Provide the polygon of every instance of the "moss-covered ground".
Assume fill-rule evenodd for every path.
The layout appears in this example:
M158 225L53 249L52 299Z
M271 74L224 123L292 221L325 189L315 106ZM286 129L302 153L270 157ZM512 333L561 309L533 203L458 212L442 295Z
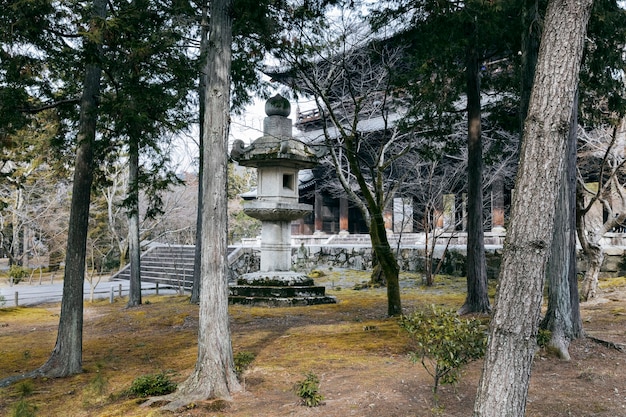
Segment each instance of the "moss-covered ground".
M440 388L439 407L434 408L430 389L432 380L419 364L414 364L408 359L409 339L400 329L395 319L386 317L386 291L383 287L355 291L353 286L368 279L364 271L324 271L316 280L338 299L338 304L304 307L278 308L230 306L233 353L251 353L255 358L241 376L243 391L234 395L231 403L206 401L174 414L140 406L143 400L126 394L133 380L142 375L164 372L175 382L182 382L195 365L198 310L186 296L148 296L141 307L127 309L123 298L111 304L106 300L85 304L83 374L61 379L30 379L0 389L0 416L11 416L24 409L34 412L26 415L70 417L97 416L341 416L377 417L410 416L469 416L480 372L480 360L468 366L458 386ZM528 416L626 416L626 354L587 338L572 343L572 360L564 363L540 350L537 355L529 391ZM59 303L33 307L0 309L0 379L29 371L43 364L54 346L60 308ZM582 306L585 330L596 338L626 344L626 279L619 278L602 281L600 300ZM464 302L465 279L439 276L432 287L423 287L420 275L404 274L402 278L402 301L405 312L434 304L455 309ZM292 387L309 372L320 378L320 390L326 404L310 409L300 405Z

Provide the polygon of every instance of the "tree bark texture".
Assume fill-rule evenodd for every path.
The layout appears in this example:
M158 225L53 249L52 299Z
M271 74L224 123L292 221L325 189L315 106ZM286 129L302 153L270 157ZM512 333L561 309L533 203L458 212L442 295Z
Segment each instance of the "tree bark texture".
M536 341L547 261L551 251L557 197L565 164L566 145L579 73L586 31L592 0L551 0L548 6L527 118L525 122L520 162L513 203L511 221L506 240L494 313L491 324L488 346L474 408L474 417L518 417L524 416L532 362L536 348Z
M572 117L567 145L567 158L562 180L564 185L559 188L552 247L547 269L548 307L540 327L551 331L551 339L548 344L562 359L569 360L570 356L568 350L570 341L579 337L582 327L580 320L576 268L576 221L575 217L576 179L577 117L577 99L572 108ZM575 297L569 292L575 290ZM576 285L572 288L572 282Z
M467 294L465 302L458 313L463 314L472 312L485 313L490 311L490 306L487 287L487 278L484 243L483 212L483 193L482 189L483 171L480 88L479 59L473 34L470 38L466 54L466 81L468 124L467 144L468 148L468 161L467 172L468 178L467 215ZM476 29L472 23L470 32L474 34Z
M130 260L129 299L127 305L129 307L141 305L142 301L141 292L140 243L139 220L139 145L138 140L131 139L129 145L129 175L127 207L128 213L128 237Z
M371 215L370 226L370 238L375 255L379 265L385 278L387 290L388 312L388 316L398 316L402 314L399 281L399 268L394 254L388 241L384 221L382 210L378 213Z
M570 312L571 310L569 289L570 256L569 252L570 244L570 230L569 195L571 187L567 179L567 172L564 170L562 180L563 186L558 189L557 207L554 224L553 242L546 274L548 294L548 307L541 327L551 331L551 338L548 345L563 359L569 360L570 356L568 352L569 344L572 337L572 325Z
M207 75L208 68L206 67L207 61L206 62L200 74L198 91L199 97L199 161L198 184L198 201L196 225L196 233L194 259L194 270L192 290L190 302L194 304L199 304L200 300L201 272L202 240L202 210L203 202L204 152L204 128ZM201 37L200 45L202 55L206 55L208 48L208 33L209 29L208 14L208 3L205 1L202 6Z
M210 398L230 399L231 393L241 389L235 373L228 315L227 230L227 151L229 122L232 27L232 0L211 0L211 26L209 38L207 85L204 126L204 173L211 173L203 176L201 281L200 294L198 344L198 353L195 371L180 387L177 400L166 407L172 410L191 401Z
M596 298L597 294L598 280L599 275L604 258L603 250L599 242L589 242L584 251L587 262L587 268L582 283L581 294L582 300L587 301Z
M84 40L86 61L84 88L80 103L80 109L78 139L69 222L61 311L56 343L49 359L39 370L41 374L51 377L62 377L82 372L82 343L84 282L87 238L90 202L94 165L94 150L98 105L98 98L100 91L101 65L99 60L101 45L93 40L101 37L100 27L106 16L106 0L94 0L90 33L95 36L86 36Z

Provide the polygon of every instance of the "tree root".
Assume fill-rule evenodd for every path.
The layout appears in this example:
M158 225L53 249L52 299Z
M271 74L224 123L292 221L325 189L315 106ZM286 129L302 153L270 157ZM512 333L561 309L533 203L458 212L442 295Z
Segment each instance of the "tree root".
M152 397L141 404L141 407L147 407L158 406L161 410L175 412L185 409L194 408L199 403L211 400L219 400L220 403L225 402L230 402L230 399L211 399L200 393L187 393L175 392L167 395Z
M617 350L623 353L626 353L626 345L621 344L609 341L592 336L591 336L587 334L587 338L597 343L609 348Z
M40 369L36 369L36 370L22 374L9 377L0 380L0 388L6 387L16 382L26 379L32 378L36 378L44 375Z

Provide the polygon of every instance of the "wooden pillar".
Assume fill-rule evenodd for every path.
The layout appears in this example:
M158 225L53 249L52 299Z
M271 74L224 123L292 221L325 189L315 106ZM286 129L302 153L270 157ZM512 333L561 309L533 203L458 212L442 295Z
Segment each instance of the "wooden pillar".
M441 196L437 198L437 200L435 209L433 212L433 224L435 227L435 229L439 229L439 230L443 229L444 225L444 218L443 197Z
M455 194L445 194L443 197L443 211L442 220L443 222L442 227L447 231L453 231L455 227L455 216L456 212L455 203Z
M347 197L341 196L339 203L340 203L339 210L339 227L340 229L339 234L346 235L344 234L349 234L349 206Z
M385 225L385 229L388 231L393 231L393 208L385 208L383 212L383 216Z
M504 183L502 179L498 178L492 183L491 190L491 197L492 219L492 231L501 233L505 231L504 223L505 219L504 218Z
M467 231L467 194L463 193L461 197L462 202L461 203L461 230L463 231Z
M314 197L314 234L323 234L323 198L320 192L316 190Z

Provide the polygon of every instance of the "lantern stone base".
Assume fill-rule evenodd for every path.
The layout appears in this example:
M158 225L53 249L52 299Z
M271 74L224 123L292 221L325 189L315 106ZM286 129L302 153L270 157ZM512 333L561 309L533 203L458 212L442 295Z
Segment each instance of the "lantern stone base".
M336 297L325 295L325 287L314 285L313 279L303 274L289 271L271 271L269 272L259 272L244 274L237 281L237 285L229 286L229 300L230 304L264 305L276 307L301 306L324 304L332 304L337 302Z

